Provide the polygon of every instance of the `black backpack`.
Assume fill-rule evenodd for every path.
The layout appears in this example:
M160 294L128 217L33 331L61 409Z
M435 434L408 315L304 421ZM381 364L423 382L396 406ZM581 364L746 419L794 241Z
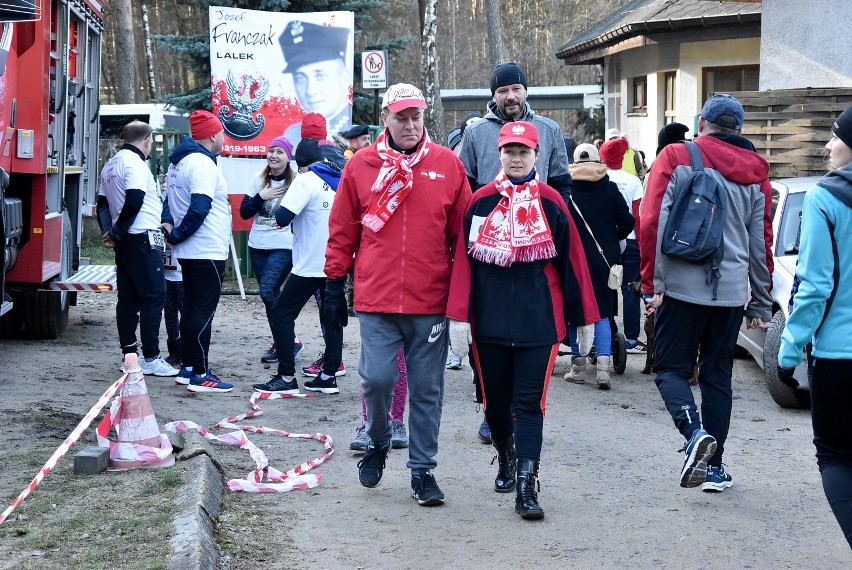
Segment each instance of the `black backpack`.
M711 176L705 172L699 148L694 142L684 141L690 156L692 172L674 191L673 201L662 239L661 252L669 257L700 265L706 264L708 271L707 285L719 278L719 265L722 256L723 242L723 230L727 200L725 189Z

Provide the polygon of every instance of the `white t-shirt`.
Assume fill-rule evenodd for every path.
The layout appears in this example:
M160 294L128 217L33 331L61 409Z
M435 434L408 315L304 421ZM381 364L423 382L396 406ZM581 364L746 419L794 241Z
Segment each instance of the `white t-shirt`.
M191 236L180 244L172 246L175 256L180 259L199 259L226 260L228 256L231 227L231 212L225 180L218 166L207 155L197 152L183 157L179 163L170 165L167 178L167 188L169 205L174 221L175 228L179 226L188 210L192 194L201 194L212 198L211 208L200 228Z
M336 192L314 172L309 171L297 176L285 194L280 206L296 214L292 223L293 229L293 274L304 277L324 277L325 252L329 235L328 220Z
M113 225L117 221L125 202L127 189L138 189L145 192L142 206L128 232L132 234L141 234L149 230L158 229L161 223L162 207L159 189L149 168L139 155L128 149L121 149L106 164L102 170L99 194L107 199Z
M275 219L275 213L287 192L273 199L265 201L255 216L249 236L248 245L253 248L265 250L280 249L293 249L293 237L290 225L284 228L279 227ZM252 198L263 189L265 182L262 172L253 178L247 195ZM286 181L270 180L270 184L274 189L285 185Z
M638 213L633 211L633 202L636 200L641 200L644 194L643 185L639 178L621 169L616 170L608 169L607 173L611 181L615 183L624 198L631 213L635 218ZM636 235L633 230L626 238L636 240Z

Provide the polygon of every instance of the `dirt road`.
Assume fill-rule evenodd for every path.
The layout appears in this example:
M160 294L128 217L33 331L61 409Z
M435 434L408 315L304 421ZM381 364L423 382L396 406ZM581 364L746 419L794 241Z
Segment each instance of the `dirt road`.
M523 522L513 513L513 496L493 493L492 447L478 443L475 433L482 415L476 413L469 367L448 373L436 477L448 499L443 507L423 508L410 498L405 449L391 453L383 481L376 489L365 489L357 483L357 456L347 448L361 419L357 376L358 324L355 318L345 332L344 360L349 374L340 381L341 395L264 402L265 415L255 423L295 432L322 432L333 436L336 448L332 458L318 469L325 476L317 489L278 495L228 494L219 526L222 568L295 568L309 565L319 568L549 568L630 567L840 568L852 566L852 557L825 500L815 462L809 413L778 409L765 390L759 368L751 359L735 362L735 402L725 461L735 486L719 495L678 487L681 441L650 377L639 373L644 357L630 355L626 374L616 377L611 392L562 381L568 358L558 360L549 393L541 471L540 501L547 515L542 522ZM28 450L45 453L33 434L48 430L67 433L119 373L111 296L81 296L64 337L55 342L0 341L0 417L6 437L0 451L0 465ZM246 410L252 384L271 374L258 361L270 340L260 299L223 298L214 323L211 363L219 376L238 385L231 394L193 395L167 379L149 379L148 384L159 422L188 419L211 428L220 419ZM267 436L251 436L269 455L273 465L284 470L322 454L322 445ZM309 363L320 349L316 308L306 309L296 326L307 347L297 365ZM241 477L254 467L247 453L234 448L216 446L230 477ZM34 474L0 469L0 493L12 498ZM167 548L167 530L161 546Z

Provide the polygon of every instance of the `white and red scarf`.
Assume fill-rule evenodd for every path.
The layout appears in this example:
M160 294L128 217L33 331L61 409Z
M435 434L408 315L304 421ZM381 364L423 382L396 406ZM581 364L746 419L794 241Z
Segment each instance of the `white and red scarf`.
M517 185L513 184L501 169L496 179L496 183L502 197L496 207L485 219L469 252L477 261L507 267L516 262L528 262L556 257L556 250L548 223L543 211L537 177L527 182Z
M425 128L422 141L416 151L412 155L407 155L392 148L387 144L388 131L387 127L379 136L375 143L379 156L383 161L376 180L372 186L371 191L378 194L362 220L363 226L368 228L375 232L379 232L403 202L413 188L414 178L412 167L419 163L428 153L429 136Z

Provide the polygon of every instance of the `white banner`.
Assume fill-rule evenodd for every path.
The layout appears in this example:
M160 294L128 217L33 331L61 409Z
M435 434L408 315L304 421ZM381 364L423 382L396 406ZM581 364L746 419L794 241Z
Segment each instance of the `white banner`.
M209 7L212 110L222 121L225 131L224 154L265 155L267 142L284 133L295 146L300 139L301 118L308 112L320 113L326 118L328 134L345 131L351 126L353 92L354 14L347 11L311 13L269 12L219 7Z

